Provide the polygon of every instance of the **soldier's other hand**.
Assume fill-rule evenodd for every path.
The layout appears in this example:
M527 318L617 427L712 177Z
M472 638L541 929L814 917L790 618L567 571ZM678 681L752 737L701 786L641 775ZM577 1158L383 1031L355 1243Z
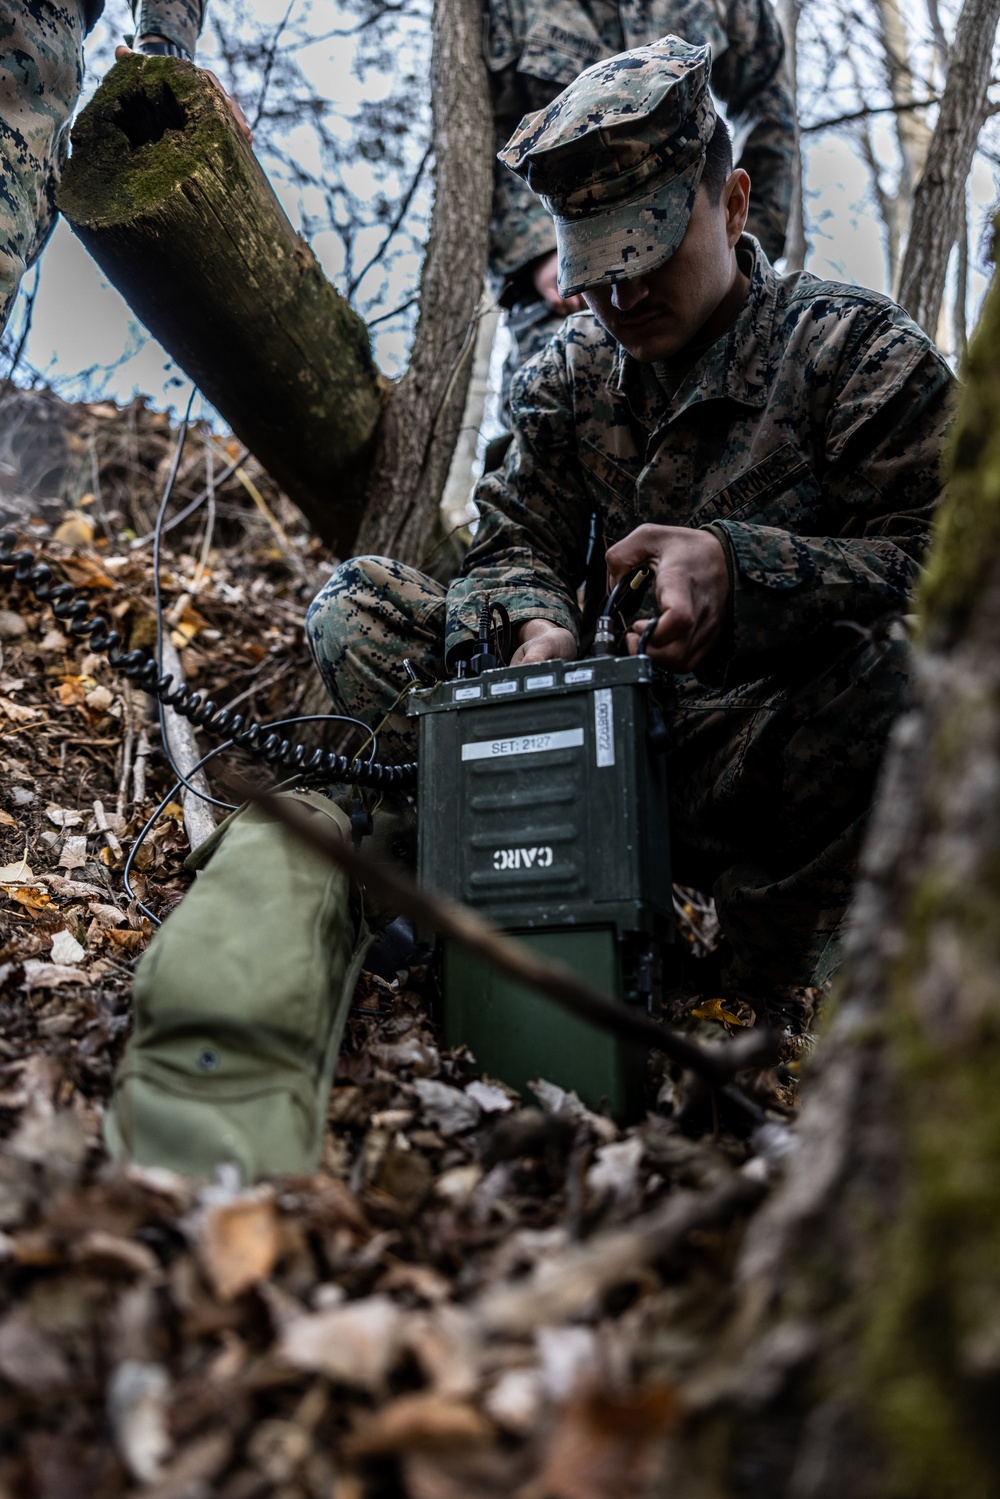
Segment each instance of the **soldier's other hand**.
M216 75L205 68L204 73L224 97L247 143L252 144L253 138L252 131L239 103L233 96L229 95ZM124 45L118 45L115 51L115 60L120 61L139 49L131 48Z
M643 524L608 550L606 558L612 584L635 566L648 565L653 573L656 604L660 617L646 648L655 666L678 673L694 670L720 638L726 622L730 585L726 555L721 542L710 530ZM651 616L634 621L627 637L628 654L635 654L642 634Z
M567 316L572 313L584 310L586 304L580 295L563 298L559 295L557 278L558 262L557 251L552 252L536 261L532 271L534 286L539 295L547 304L553 313L560 316Z
M520 644L513 654L510 664L514 666L557 659L574 660L577 654L577 646L574 636L570 631L547 620L537 619L525 622L522 626L519 635Z

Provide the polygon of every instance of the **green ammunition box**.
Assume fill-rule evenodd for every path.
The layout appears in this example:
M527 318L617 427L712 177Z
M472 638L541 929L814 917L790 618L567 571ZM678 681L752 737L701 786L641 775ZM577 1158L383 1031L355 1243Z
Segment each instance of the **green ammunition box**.
M645 657L547 663L491 671L411 695L410 711L419 717L419 871L422 882L468 904L546 954L557 957L621 1003L656 1008L659 945L673 934L666 778L663 760L651 742L653 670ZM626 1117L642 1109L642 1052L490 970L463 952L446 947L443 964L445 1037L449 1044L467 1043L481 1066L520 1090L538 1076L576 1090L587 1104Z

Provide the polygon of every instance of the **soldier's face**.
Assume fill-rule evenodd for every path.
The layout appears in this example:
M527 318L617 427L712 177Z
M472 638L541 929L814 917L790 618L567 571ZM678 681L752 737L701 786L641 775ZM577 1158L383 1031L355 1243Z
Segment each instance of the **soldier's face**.
M585 290L583 295L592 312L629 354L644 363L670 359L691 344L709 343L732 323L746 295L746 279L739 270L734 251L746 221L749 198L749 177L739 168L731 174L719 199L715 201L704 188L698 191L685 234L673 256L662 265L643 275Z

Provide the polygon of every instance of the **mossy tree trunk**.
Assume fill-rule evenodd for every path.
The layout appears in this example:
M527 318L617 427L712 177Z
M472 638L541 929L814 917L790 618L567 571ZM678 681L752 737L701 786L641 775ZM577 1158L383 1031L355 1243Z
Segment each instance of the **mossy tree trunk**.
M783 1183L750 1227L738 1268L737 1315L687 1392L696 1415L678 1451L672 1499L739 1495L741 1499L992 1499L1000 1490L1000 1094L1000 287L995 280L972 351L952 447L947 497L922 592L914 704L893 735L867 849L838 1000L806 1083L798 1145Z
M73 154L60 190L60 207L80 238L133 309L298 505L327 544L344 550L356 534L364 503L368 465L386 393L371 356L366 326L325 279L309 247L294 231L223 99L201 70L179 59L132 56L115 66L73 130Z

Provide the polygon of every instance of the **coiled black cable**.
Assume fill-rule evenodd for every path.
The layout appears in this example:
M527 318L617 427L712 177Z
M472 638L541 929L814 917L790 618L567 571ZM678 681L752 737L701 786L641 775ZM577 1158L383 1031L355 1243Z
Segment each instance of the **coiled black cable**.
M417 762L394 765L356 759L322 748L313 749L285 738L270 726L230 711L184 684L174 687L172 674L160 672L156 660L143 650L123 651L121 636L101 614L90 615L87 601L69 583L54 583L52 568L28 550L15 551L17 538L15 530L0 530L0 574L13 572L15 582L29 587L38 600L51 606L54 615L67 626L71 635L79 639L88 638L89 650L105 654L113 668L210 735L226 739L275 768L380 790L413 788L417 779Z

